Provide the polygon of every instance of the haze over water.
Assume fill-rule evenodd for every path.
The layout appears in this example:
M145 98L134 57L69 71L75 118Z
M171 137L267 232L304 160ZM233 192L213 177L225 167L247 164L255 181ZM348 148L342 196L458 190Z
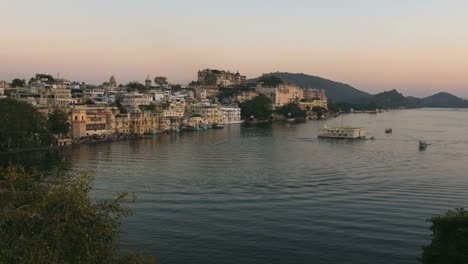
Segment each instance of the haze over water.
M157 257L159 263L414 263L421 252L421 246L429 242L430 236L428 218L456 207L466 207L468 182L468 110L436 110L421 109L388 112L376 115L361 114L345 115L344 124L367 127L369 136L376 136L376 141L317 140L317 129L324 124L341 124L341 118L320 122L310 122L294 125L279 124L263 127L230 126L222 130L174 135L162 135L140 141L78 146L72 150L72 170L84 168L94 171L96 176L94 195L98 198L109 198L113 193L124 191L134 192L139 198L133 206L134 214L126 223L127 234L122 242L124 246L144 251ZM426 151L418 151L418 142L421 138L431 143ZM393 135L385 135L384 130L388 127L393 128Z

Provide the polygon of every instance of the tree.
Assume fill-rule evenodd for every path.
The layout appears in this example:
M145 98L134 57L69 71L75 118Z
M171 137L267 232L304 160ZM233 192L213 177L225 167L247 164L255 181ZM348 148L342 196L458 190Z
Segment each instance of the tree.
M88 174L83 174L68 176L59 173L45 177L42 173L36 170L27 171L23 168L17 167L9 167L0 175L0 263L119 263L120 251L119 245L121 218L131 216L131 210L122 204L132 198L126 193L118 194L113 200L105 201L93 201L89 196L92 186L93 177ZM131 258L138 263L142 263L136 258Z
M421 263L428 264L444 264L448 263L453 264L463 264L468 263L468 212L463 209L457 209L454 211L449 211L446 215L433 217L430 221L433 223L430 229L433 232L431 244L423 247L423 251L422 256L418 259Z
M216 85L217 83L217 78L214 74L210 73L208 74L206 74L204 78L203 83L206 85Z
M13 87L24 87L26 83L26 80L22 79L13 79L11 85Z
M116 105L118 108L120 113L123 114L127 114L128 112L127 108L121 103L121 98L117 98L116 102L115 100Z
M319 106L314 106L312 109L312 111L316 113L317 119L321 119L323 115L323 113L327 111L328 110L324 108Z
M284 83L279 77L271 75L263 75L263 76L259 78L257 83L262 83L266 86L275 87L279 85Z
M34 107L30 104L12 99L0 99L0 151L8 151L18 149L22 149L37 148L49 146L54 142L54 138L48 130L45 117Z
M85 102L86 105L95 105L95 102L91 99L86 99Z
M68 134L68 133L70 129L70 125L68 121L68 114L65 112L59 109L55 109L49 116L47 123L48 128L51 133L58 135Z
M158 76L156 77L155 77L154 81L157 85L162 86L167 85L168 83L167 78L162 76Z
M272 100L266 96L264 95L260 95L256 97L253 100L244 102L240 105L241 109L241 114L243 119L248 119L252 116L257 119L262 120L266 120L270 118L272 113Z
M141 93L145 92L146 90L146 86L138 82L134 81L132 82L131 82L126 85L127 87L127 91L129 92L133 91L137 91Z
M36 74L34 79L37 80L41 80L41 81L43 80L48 83L54 83L55 81L55 80L52 75L46 74Z
M276 112L283 115L287 117L298 118L303 118L307 116L306 111L302 110L298 104L294 103L289 103L278 108L275 112Z

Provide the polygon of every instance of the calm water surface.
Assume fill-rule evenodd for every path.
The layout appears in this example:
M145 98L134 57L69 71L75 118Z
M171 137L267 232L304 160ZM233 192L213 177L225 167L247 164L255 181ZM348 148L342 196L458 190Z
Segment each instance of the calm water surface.
M233 126L221 130L173 135L161 135L142 141L80 146L73 149L72 162L74 171L86 168L96 173L94 196L108 199L113 193L124 191L134 192L139 198L133 205L135 215L126 221L127 234L124 238L123 245L157 256L160 263L415 263L423 245L430 239L427 218L456 207L468 207L468 111L422 109L389 112L377 115L357 114L344 116L344 124L367 127L369 136L376 136L376 141L317 140L317 129L324 124L341 125L341 118L320 122L309 122L295 125L275 124L271 126L250 128ZM418 142L422 138L433 144L425 151L418 151ZM383 132L388 127L393 128L393 135L387 135Z

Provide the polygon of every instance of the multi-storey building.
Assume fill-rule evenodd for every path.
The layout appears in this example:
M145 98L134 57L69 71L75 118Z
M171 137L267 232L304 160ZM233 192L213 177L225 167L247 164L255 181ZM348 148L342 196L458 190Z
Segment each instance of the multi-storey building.
M7 83L4 81L0 81L0 99L6 98L7 96L5 94L5 90L7 87Z
M200 84L213 85L223 86L242 85L246 84L246 76L242 76L239 72L235 73L231 73L230 71L224 71L218 70L206 69L198 72L198 81Z
M141 105L149 105L153 102L153 98L154 97L149 94L145 94L134 92L130 93L124 94L123 99L123 105L128 106L130 106L134 108L138 108Z
M280 107L286 104L295 102L298 103L303 97L303 91L300 87L296 85L286 84L281 84L274 87L268 87L270 86L265 87L262 83L259 83L256 88L256 91L261 94L263 94L272 99L274 108Z
M255 91L241 91L241 92L234 96L235 101L242 103L246 101L248 101L252 100L259 95L259 93Z
M49 98L48 105L52 107L57 108L65 109L73 102L72 97L71 90L63 88L54 88L56 89L51 89L49 92Z
M204 118L207 122L209 124L223 124L225 120L225 117L220 108L217 104L212 104L205 102L203 103L198 103L192 104L187 106L186 115L189 117L196 116L200 116Z
M224 117L224 124L238 124L243 122L241 119L241 109L238 107L221 107L221 112L223 113Z
M328 103L326 95L324 90L314 89L308 89L304 90L304 98L300 103L301 108L305 110L308 109L310 110L314 107L321 107L327 109L328 107Z

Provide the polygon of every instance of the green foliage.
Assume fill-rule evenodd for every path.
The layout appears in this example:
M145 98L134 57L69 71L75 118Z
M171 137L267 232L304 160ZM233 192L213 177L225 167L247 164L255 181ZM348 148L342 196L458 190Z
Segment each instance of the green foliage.
M433 217L430 221L432 222L431 231L433 232L432 237L432 241L430 245L423 247L423 251L422 256L418 259L421 263L428 264L464 264L468 263L468 212L463 209L457 209L454 211L449 211L446 215Z
M328 109L333 112L350 112L351 109L364 111L365 110L375 110L380 107L375 102L365 103L353 103L339 102L335 103L329 100L328 105Z
M59 173L47 177L35 170L28 172L23 168L9 167L0 176L0 263L114 263L118 261L121 218L131 216L130 209L121 205L130 198L127 193L118 194L115 199L108 201L94 201L89 198L93 177L88 174L66 176Z
M68 114L62 110L58 109L56 109L49 115L49 119L47 120L47 124L48 128L51 133L59 135L62 134L68 134L68 133L70 129L70 125L68 121Z
M12 99L0 99L0 151L6 151L18 149L28 149L49 146L54 142L54 138L48 130L45 117L35 108L30 104Z
M258 83L263 82L264 86L276 87L277 86L284 83L281 78L277 77L278 76L268 75L264 75L258 79Z
M91 99L86 99L85 104L88 105L93 105L96 103Z
M302 110L298 104L294 103L290 103L280 107L275 110L276 113L283 115L286 117L297 118L302 118L306 117L307 114L306 111Z
M220 88L217 95L219 101L223 101L228 99L232 97L238 93L239 91L238 89L228 88Z
M122 99L118 98L115 103L118 108L120 113L123 114L127 114L128 112L127 108L126 107L122 105L121 100Z
M127 91L129 92L133 91L137 91L141 93L145 92L146 90L146 86L138 82L133 81L135 82L131 82L126 85L127 87Z
M217 81L217 77L213 74L209 73L208 75L207 73L204 79L203 82L205 85L216 85Z
M48 83L52 83L56 81L55 80L52 75L46 74L36 74L34 79L37 80L42 80L40 81L44 80Z
M264 95L260 95L256 97L253 100L244 102L240 105L241 109L241 114L243 119L248 119L252 116L257 119L262 120L266 120L270 118L272 113L272 100L266 96Z
M13 87L24 87L26 83L26 80L22 79L13 79L11 85Z
M323 114L328 110L324 108L319 106L316 106L311 109L311 110L316 113L317 119L321 119L323 115Z
M155 77L154 81L157 85L161 86L169 84L168 83L167 78L162 76L158 76L156 77Z

